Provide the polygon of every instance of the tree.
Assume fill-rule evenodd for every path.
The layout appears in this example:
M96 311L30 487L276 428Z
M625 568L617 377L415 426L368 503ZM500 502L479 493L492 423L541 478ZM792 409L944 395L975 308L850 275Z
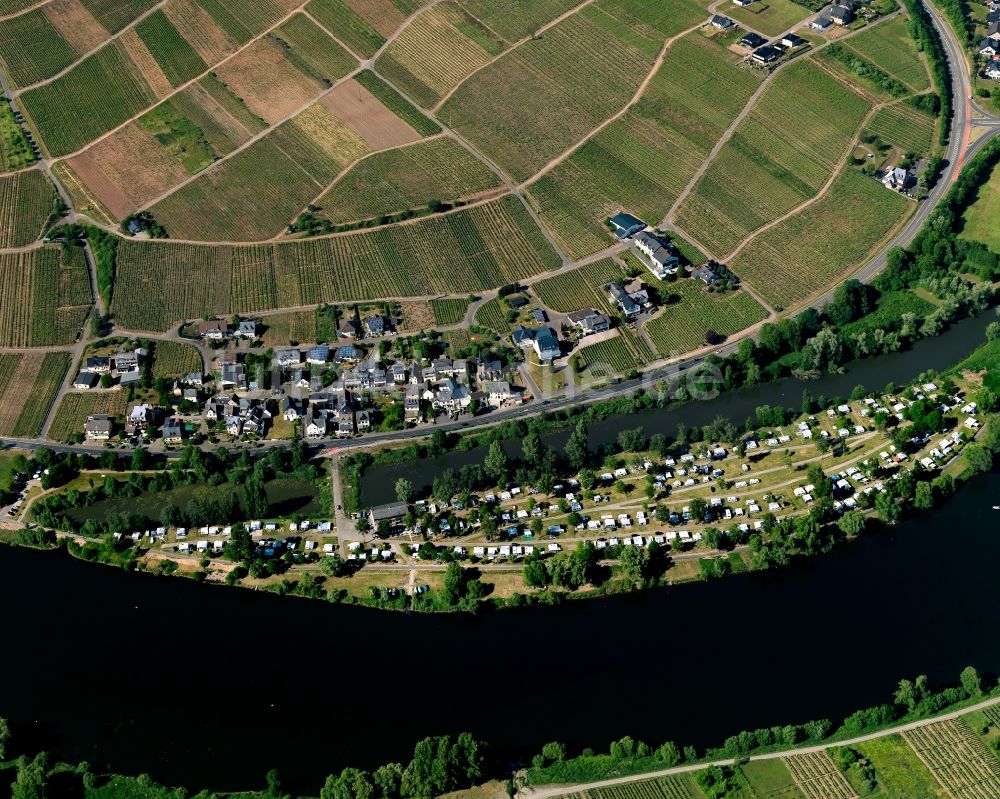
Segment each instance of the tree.
M565 744L558 742L548 742L542 746L541 754L547 759L551 761L559 761L563 760L566 754L566 748Z
M894 496L890 491L886 490L878 493L875 502L875 508L881 520L887 524L892 524L897 520L900 514L900 508Z
M911 680L903 679L898 682L898 688L894 695L894 703L906 708L908 712L912 712L915 708L919 699L916 688Z
M624 548L620 556L621 574L626 581L633 585L641 585L646 582L649 570L649 551L642 547L629 546Z
M226 543L224 547L224 552L231 561L238 562L243 562L251 559L254 552L254 546L251 535L244 525L240 524L233 525L230 539Z
M570 435L565 445L564 451L570 466L575 471L579 471L586 464L590 454L589 449L589 442L587 429L583 420L580 420Z
M442 595L447 604L454 605L462 598L464 585L464 577L462 568L457 562L453 561L448 565L445 574Z
M536 466L541 463L544 446L538 431L532 427L522 441L522 457L524 462L532 466Z
M681 761L682 757L681 752L675 743L671 741L668 741L659 747L658 753L665 766L670 767L678 765Z
M398 501L408 503L413 499L414 493L412 482L404 477L400 477L395 484L395 494Z
M149 453L144 447L137 447L133 453L131 461L131 471L143 471L149 468Z
M866 518L861 512L852 510L844 513L838 523L840 529L845 535L852 536L860 535L864 530L866 523Z
M975 473L987 472L992 468L994 457L993 452L978 443L973 442L966 446L965 451L965 457L970 469Z
M916 484L914 499L914 507L918 509L925 510L932 508L934 504L933 492L931 486L928 482L921 481Z
M544 563L539 558L533 558L525 561L523 573L525 581L529 586L537 588L544 588L548 583L547 575Z
M483 465L486 472L499 486L506 482L509 465L508 457L500 441L494 440L491 444Z
M964 669L960 674L960 684L964 693L967 697L974 698L978 697L982 694L981 681L980 675L974 667L970 666Z
M708 505L704 499L698 498L696 497L689 502L689 511L692 521L700 522L704 520L704 517L708 509Z
M250 478L243 486L244 510L251 519L259 519L267 516L269 506L262 478L255 473Z
M48 768L47 756L42 752L30 761L23 756L17 760L17 770L15 782L11 786L11 799L45 799L47 782Z
M10 739L11 735L8 720L0 716L0 760L4 759L6 752L6 746Z

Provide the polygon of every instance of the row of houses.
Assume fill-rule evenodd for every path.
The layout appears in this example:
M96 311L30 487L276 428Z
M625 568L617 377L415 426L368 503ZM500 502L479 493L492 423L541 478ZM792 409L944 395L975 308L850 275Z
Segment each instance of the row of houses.
M120 352L107 356L101 355L87 356L72 384L74 388L86 390L96 388L105 374L117 380L120 385L137 385L141 380L141 372L140 363L146 356L146 352L142 348Z

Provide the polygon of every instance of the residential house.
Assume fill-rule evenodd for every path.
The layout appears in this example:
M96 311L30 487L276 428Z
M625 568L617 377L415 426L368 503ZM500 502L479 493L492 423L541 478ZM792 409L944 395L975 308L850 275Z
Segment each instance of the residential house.
M420 420L421 416L421 392L419 387L415 386L410 386L405 390L404 399L404 419L409 422L416 422Z
M767 40L758 34L753 32L749 32L739 40L739 45L748 48L755 49L764 45L767 44Z
M343 345L337 348L335 356L336 362L342 364L348 362L357 362L359 359L359 352L354 345Z
M568 314L567 319L575 328L579 329L582 336L586 336L592 334L606 331L610 329L610 319L606 314L598 312L592 309L585 309Z
M199 321L198 328L199 336L208 340L220 341L226 338L228 331L228 327L227 322L220 320Z
M201 387L203 384L203 375L200 373L188 373L183 377L181 382L192 386Z
M717 266L712 260L698 267L686 267L691 278L700 280L707 285L715 283L719 278Z
M306 354L306 362L315 365L324 365L329 361L330 353L330 348L324 344L309 349Z
M111 416L100 414L95 414L87 417L84 427L85 436L88 440L97 441L106 441L110 439L113 426L113 421Z
M90 356L85 360L84 371L99 374L109 373L111 370L111 361L109 357L103 356Z
M1000 60L991 59L987 64L984 70L984 75L993 80L1000 80Z
M610 218L609 222L613 230L616 237L620 239L625 239L646 228L646 223L628 213L620 213Z
M392 380L395 385L401 385L406 383L407 375L407 371L405 366L402 362L396 361L391 368L391 372Z
M114 357L114 370L120 374L130 372L137 372L139 369L139 357L137 353L133 352L119 352Z
M338 437L349 437L354 435L356 431L355 418L353 410L345 405L338 410L337 419L337 428L336 433Z
M93 389L99 384L100 378L96 373L91 372L81 371L74 380L72 386L76 389Z
M533 343L534 350L540 361L544 362L553 360L561 356L561 348L557 333L551 327L543 327L536 331Z
M259 322L257 320L241 320L234 332L235 337L253 341L251 340L257 339Z
M734 24L730 18L720 15L713 15L710 21L711 26L717 29L722 30L727 29Z
M522 294L514 294L508 296L506 299L509 306L513 309L517 310L527 305L528 299Z
M423 369L420 363L414 360L411 364L409 372L409 383L412 385L419 385L425 382L425 379L423 375Z
M988 25L986 38L995 42L1000 42L1000 21L993 21Z
M503 362L497 359L480 359L477 364L476 373L476 377L477 381L482 382L493 380L501 380L508 371Z
M506 404L520 402L521 398L521 390L512 386L508 381L487 381L484 386L484 392L488 404L494 407L500 407Z
M363 323L366 337L375 337L383 335L386 330L386 321L384 317L380 315L375 315L364 318Z
M611 283L608 287L608 300L613 305L617 305L627 319L632 320L636 318L641 311L641 307L631 295L619 283Z
M358 331L358 326L354 320L345 318L341 320L338 326L337 333L338 337L352 339L357 337Z
M287 368L293 366L298 366L302 361L302 353L297 349L283 349L276 352L274 358L275 363L283 368Z
M811 29L818 32L824 32L830 28L832 24L832 21L828 15L820 15L813 20L810 24Z
M369 371L372 389L379 390L385 390L388 386L388 379L386 370L380 367L376 366Z
M785 47L793 49L807 44L807 42L804 38L792 33L784 35L779 43Z
M649 259L647 267L655 277L662 280L669 274L675 274L679 266L679 258L674 245L665 239L654 234L646 232L641 232L634 239L635 247Z
M391 528L400 525L403 521L409 510L408 504L404 502L396 502L374 507L369 511L369 521L373 529L377 530L381 522L386 522Z
M783 51L777 47L772 45L765 45L755 50L751 55L751 59L757 63L766 64L771 63L779 58Z
M511 337L514 345L524 349L532 348L534 343L535 331L521 326L519 326L512 331Z
M991 57L997 55L1000 51L1000 43L987 38L981 41L979 45L979 54Z
M281 399L280 407L283 420L290 422L296 422L302 415L302 409L300 401L294 398L285 396Z
M835 24L843 26L850 24L854 18L854 14L851 8L845 5L838 4L832 6L827 13L830 18Z
M906 170L900 167L890 167L885 173L882 179L882 183L886 188L903 193L910 184L911 180L910 176Z
M451 412L455 412L466 409L471 403L471 395L468 388L458 383L453 379L449 378L438 385L434 391L429 393L432 406L436 409L441 409Z
M126 426L126 431L129 435L144 434L148 429L150 425L155 424L158 408L148 403L141 403L133 406L127 419Z
M247 381L244 364L238 363L223 363L221 367L219 383L219 388L233 388L237 390L246 390L247 386Z
M164 443L170 445L181 444L183 441L183 424L179 418L175 417L170 417L165 422L160 431Z
M311 406L305 418L305 434L307 438L319 438L324 437L328 434L329 426L329 413L328 409L314 410Z
M356 412L355 417L355 422L358 433L362 433L370 431L372 426L372 420L371 413L366 410L361 410Z

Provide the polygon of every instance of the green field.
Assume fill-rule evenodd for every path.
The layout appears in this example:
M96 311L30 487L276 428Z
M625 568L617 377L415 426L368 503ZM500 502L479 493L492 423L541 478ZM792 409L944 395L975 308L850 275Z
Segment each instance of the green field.
M930 152L935 123L933 119L910 105L903 103L897 103L877 111L868 124L865 130L878 136L884 142L894 145L904 152L925 155Z
M506 307L499 297L494 297L481 305L476 311L473 320L475 325L492 331L502 336L510 330L510 326L505 319Z
M461 5L470 13L509 42L514 42L528 36L560 15L568 11L578 4L575 0L460 0Z
M155 96L117 40L85 59L53 82L28 91L19 98L52 156L64 155L83 147L87 143L139 113L156 100Z
M873 63L917 93L930 87L926 68L907 29L907 17L900 15L891 20L873 26L846 41L845 45Z
M342 0L310 0L306 6L306 11L315 18L341 41L356 52L366 57L371 57L385 43L385 38L374 29L372 25L355 12Z
M707 345L706 333L710 330L722 336L732 335L766 318L767 312L745 291L732 291L721 295L709 293L702 282L691 279L682 279L672 283L656 283L662 298L669 296L680 298L667 306L662 313L645 324L645 331L656 348L659 357L671 357Z
M1000 225L997 221L1000 217L1000 166L996 166L989 181L980 188L976 201L963 213L964 225L960 236L965 239L979 241L987 245L994 252L1000 254Z
M41 235L56 198L55 190L51 182L44 173L38 170L27 170L8 175L0 175L0 248L6 248L24 246L38 239Z
M730 265L734 272L752 284L772 306L786 308L828 287L847 273L861 266L867 256L895 225L913 210L913 203L901 195L884 188L879 182L848 169L841 173L824 196L816 202L761 234L747 245Z
M806 59L792 64L777 76L721 150L678 209L674 220L681 229L722 259L749 234L817 194L847 149L870 106L868 101Z
M440 109L440 118L454 128L516 180L524 180L625 105L648 72L665 39L704 18L705 10L690 0L667 0L654 6L648 5L636 16L629 0L597 0L535 38L506 54L468 79Z
M439 138L368 156L352 167L317 201L323 216L336 223L375 218L379 215L424 208L431 201L451 202L462 197L468 197L499 186L500 181L492 172L451 138Z
M155 108L149 114L155 114L169 105L182 119L174 126L179 132L175 134L181 140L187 138L183 131L193 125L198 137L204 139L205 144L217 157L222 157L248 141L251 136L264 130L267 125L247 109L245 105L214 76L209 75Z
M156 0L80 0L87 9L102 26L111 33L116 33L136 18L151 8L156 4Z
M740 766L756 796L768 799L804 799L803 794L795 784L786 764L780 758L765 760L753 760Z
M529 188L530 195L544 223L569 256L577 259L601 250L611 241L603 221L623 208L653 224L660 221L709 153L712 146L730 124L759 85L759 79L753 72L736 67L734 54L696 32L674 42L639 102L622 118L607 127Z
M21 128L17 123L9 101L0 98L0 172L17 170L33 164L36 159Z
M789 0L762 0L742 9L734 3L725 5L718 11L769 37L777 36L794 27L808 16L808 10L802 6Z
M65 40L44 14L43 9L34 9L28 13L0 21L0 64L7 79L15 86L25 86L52 76L72 63L80 56Z
M462 322L468 309L469 303L467 299L432 299L430 302L436 325L453 325Z
M302 72L328 86L357 68L358 63L353 56L306 16L300 13L293 16L279 27L270 35L282 44L290 61Z
M623 274L621 266L610 258L604 258L595 262L534 283L532 289L545 306L556 312L567 313L588 308L604 311L608 310L607 295L603 288L605 284L621 278Z
M877 779L884 799L946 799L947 795L937 784L932 775L916 754L899 735L891 735L853 746L868 758L876 770Z
M91 307L90 285L82 250L74 248L46 247L27 251L0 254L0 346L19 347L69 344L75 340Z
M217 313L242 312L330 302L481 291L557 268L560 261L516 198L508 197L451 214L429 217L409 223L327 237L271 244L227 247L127 240L118 245L117 286L111 308L117 320L127 328L163 330L178 321Z
M180 377L193 372L201 373L204 367L201 355L196 348L190 345L172 341L156 341L153 355L153 368L152 372L154 378L171 378Z
M365 88L390 110L423 136L432 136L442 131L439 125L417 109L391 86L369 70L362 70L354 79Z
M193 79L207 70L208 66L198 54L173 26L162 10L158 10L137 24L135 31L154 57L172 86L176 87Z
M293 9L298 3L287 0L198 0L198 4L204 8L228 36L240 45L244 45L257 35L271 26L289 11Z

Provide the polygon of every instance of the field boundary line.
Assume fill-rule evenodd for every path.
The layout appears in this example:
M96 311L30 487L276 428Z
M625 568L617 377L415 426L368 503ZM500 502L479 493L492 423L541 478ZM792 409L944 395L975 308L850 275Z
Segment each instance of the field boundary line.
M0 21L4 21L21 16L50 4L54 0L38 0L38 1L17 11L12 12L8 14L0 16Z
M156 4L141 14L116 33L112 34L103 42L80 56L74 61L54 74L40 81L17 88L11 93L15 98L23 92L42 87L49 84L62 77L88 58L109 45L131 30L144 20L167 5L168 0L160 0ZM60 33L60 38L66 40ZM147 80L142 76L143 81Z
M750 761L778 759L805 754L824 752L833 747L849 746L923 727L939 722L958 718L972 712L1000 704L1000 695L972 705L937 716L905 723L856 737L794 749L788 749L751 756ZM586 783L537 788L529 786L518 790L514 799L548 799L600 788L703 770L711 766L730 766L734 760L728 758L683 765L655 771Z
M311 14L306 7L309 4L307 3L301 7L301 13L325 33L342 47L353 57L360 63L365 63L366 60L363 55L358 53L344 42Z
M603 121L583 138L543 165L541 169L517 186L520 191L528 188L578 150L607 127L620 119L637 104L662 65L668 51L675 41L696 31L705 26L706 22L702 21L666 39L646 76L645 76L628 102L617 112ZM708 8L709 15L726 0L714 0Z
M578 5L566 11L543 25L528 35L513 43L509 43L509 47L503 50L467 74L438 101L428 109L433 113L437 112L466 81L474 75L553 27L596 1L594 0L585 0ZM473 18L500 38L504 39L481 20L470 13ZM468 11L462 6L463 10Z

